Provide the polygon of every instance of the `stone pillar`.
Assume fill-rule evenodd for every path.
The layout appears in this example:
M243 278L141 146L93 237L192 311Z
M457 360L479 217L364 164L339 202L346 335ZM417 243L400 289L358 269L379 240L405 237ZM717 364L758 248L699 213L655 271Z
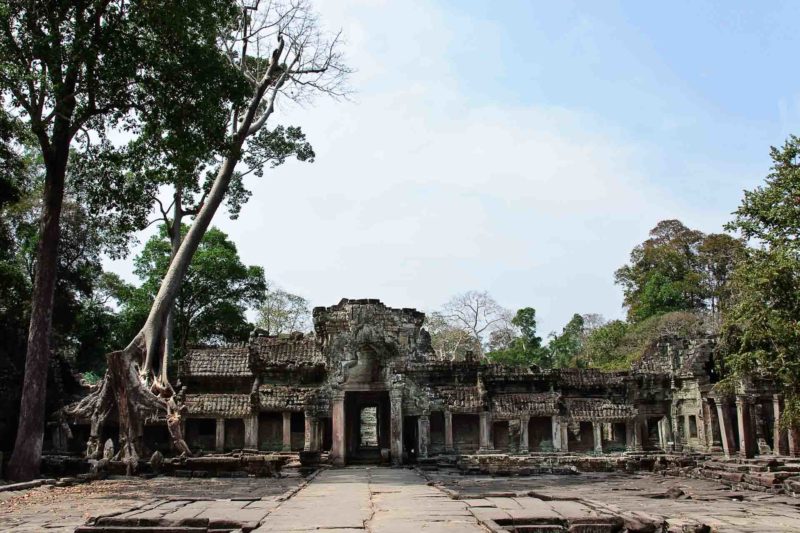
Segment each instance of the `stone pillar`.
M565 452L569 452L569 428L568 423L565 421L560 424L561 442L561 451Z
M561 432L561 425L557 416L551 416L551 432L552 436L553 448L556 451L567 451L563 450L563 446Z
M285 411L281 414L283 415L282 436L283 440L282 445L282 451L291 451L291 412Z
M492 450L491 435L491 419L489 411L481 411L479 415L479 452L486 452Z
M444 448L446 453L451 453L454 451L453 440L453 434L452 411L444 411Z
M244 418L245 430L245 448L258 449L258 414L252 414Z
M733 434L731 417L727 408L727 403L723 400L715 400L717 411L723 450L726 456L730 458L735 451L734 435Z
M428 457L428 453L430 440L430 422L429 415L423 414L418 417L418 457L423 459Z
M318 438L319 434L318 428L319 424L319 420L316 416L312 416L309 412L305 412L305 424L304 447L304 451L319 451L319 442Z
M216 451L222 452L224 450L225 436L225 422L224 418L216 418L216 432L215 445Z
M716 418L716 410L711 407L709 399L705 398L702 401L705 434L706 450L711 453L721 451L721 442L716 437L714 428L717 423Z
M672 427L668 417L664 416L658 421L659 438L662 449L666 452L670 452L672 445L674 445L672 433L671 428Z
M403 392L401 388L393 388L390 392L390 430L391 462L395 465L399 465L403 463L403 423L402 402Z
M345 419L344 392L339 392L334 394L332 408L332 448L330 453L330 457L333 463L340 466L345 464Z
M788 440L787 432L780 429L780 420L782 413L782 396L776 393L773 397L773 415L774 419L773 430L773 453L776 455L788 455Z
M787 437L788 447L788 455L791 457L800 457L800 428L796 427L789 428Z
M626 447L627 451L632 452L642 451L641 430L641 423L638 417L626 420Z
M751 458L755 456L754 443L754 436L752 433L752 429L750 410L751 407L749 401L743 396L737 396L736 400L738 431L739 429L739 453L740 457Z
M593 429L594 451L601 454L603 453L602 440L602 424L598 422L592 422Z
M520 434L519 453L523 454L527 454L529 451L529 428L530 416L527 415L520 418Z

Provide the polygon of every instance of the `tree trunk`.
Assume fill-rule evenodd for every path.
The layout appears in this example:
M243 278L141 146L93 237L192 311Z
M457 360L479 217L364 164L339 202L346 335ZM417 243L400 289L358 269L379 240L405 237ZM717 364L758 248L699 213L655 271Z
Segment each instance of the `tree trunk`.
M163 334L164 342L164 347L161 364L161 368L159 379L162 386L167 386L169 382L168 375L169 366L174 357L174 350L175 344L174 340L175 318L176 306L174 301L166 317ZM170 265L177 254L181 244L181 227L183 215L182 200L182 194L179 188L175 193L174 202L174 212L170 235L171 246Z
M31 305L31 314L27 346L25 370L16 439L8 470L9 478L22 481L32 479L39 474L44 431L46 389L50 352L50 339L55 286L57 277L58 251L60 236L60 217L63 201L65 178L69 149L69 141L62 145L54 146L51 152L45 156L46 173L34 280Z
M221 165L204 203L200 208L190 229L180 243L151 307L148 317L142 329L124 350L107 354L108 370L101 387L67 414L89 416L94 421L100 419L113 408L108 402L112 396L119 414L120 448L119 458L129 463L129 473L133 468L140 452L141 434L144 417L148 409L166 413L168 429L177 448L187 454L191 454L181 434L181 417L186 408L176 405L171 386L159 384L152 368L159 352L164 346L164 328L169 313L173 309L180 286L192 259L216 212L227 194L231 178L240 159L242 147L247 137L256 131L250 130L266 89L277 79L278 61L284 45L281 38L279 46L272 54L272 60L264 81L258 86L232 139L228 153ZM108 394L108 387L113 389L114 395ZM266 119L262 115L261 126Z

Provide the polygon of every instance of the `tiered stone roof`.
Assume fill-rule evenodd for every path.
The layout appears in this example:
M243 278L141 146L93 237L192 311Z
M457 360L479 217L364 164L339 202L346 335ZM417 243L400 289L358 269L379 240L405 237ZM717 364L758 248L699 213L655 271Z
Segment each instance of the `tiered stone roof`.
M474 386L463 386L455 385L453 386L438 386L433 388L433 394L441 400L445 407L453 412L474 412L481 407L481 401L478 387Z
M253 338L250 345L250 352L255 366L262 367L278 367L291 368L317 366L325 366L325 359L314 337L304 337L300 338L277 336L262 336Z
M605 422L626 420L636 416L637 410L633 405L624 403L615 403L608 399L592 398L568 398L565 401L569 415L572 419L582 421L601 421Z
M210 378L239 377L253 377L249 366L248 347L244 345L235 345L233 346L190 349L180 363L181 375L188 377L206 377Z
M500 414L527 414L535 416L550 416L557 415L559 411L558 402L560 394L552 392L546 392L542 393L521 393L499 394L492 398L493 411Z
M184 400L190 415L198 416L201 415L225 417L242 417L248 415L253 411L249 394L225 394L207 393L205 394L187 394Z
M306 396L318 390L316 387L300 387L263 384L258 387L259 404L261 409L273 410L285 410L300 411L304 409Z

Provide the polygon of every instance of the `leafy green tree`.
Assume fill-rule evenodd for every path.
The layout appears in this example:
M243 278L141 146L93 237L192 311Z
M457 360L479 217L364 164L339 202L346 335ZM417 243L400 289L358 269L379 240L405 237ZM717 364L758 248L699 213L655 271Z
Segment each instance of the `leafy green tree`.
M591 331L587 336L582 349L576 360L576 366L596 368L607 370L627 370L658 342L665 337L675 337L692 338L708 333L709 327L704 314L696 312L676 311L653 316L636 323L629 323L617 320L609 322Z
M224 127L226 114L223 103L230 101L230 89L243 86L243 80L230 65L230 59L217 48L218 33L228 26L234 13L228 0L192 2L108 1L42 2L41 1L0 1L0 98L18 116L37 143L45 171L36 256L20 422L8 472L12 479L30 479L38 472L44 426L44 398L56 286L64 201L71 153L79 147L81 152L90 153L93 135L101 137L101 146L111 146L104 138L108 128L116 126L135 131L156 132L160 138L192 139L191 133L208 131L207 126ZM112 198L105 209L126 211L125 204L142 205L141 199L110 187L105 179L92 181L99 196Z
M536 312L533 308L527 307L518 310L510 322L516 329L517 333L507 341L506 345L487 354L488 359L494 362L512 365L518 365L525 366L534 364L548 369L552 364L548 350L542 346L542 338L536 334L537 327Z
M786 403L782 424L796 428L800 425L800 331L797 326L800 321L800 193L800 138L792 135L782 147L770 149L773 165L765 184L751 191L747 191L728 229L740 230L744 238L756 241L761 247L748 250L746 258L739 262L733 273L731 284L731 304L724 316L723 331L726 367L732 372L728 379L743 379L758 373L776 379L784 394Z
M211 228L205 235L189 268L176 300L175 317L176 357L180 358L189 346L195 344L214 344L245 341L253 327L247 320L246 312L263 303L266 286L263 269L255 266L245 266L241 261L234 243L219 229ZM148 240L142 251L134 260L136 274L142 281L141 287L133 287L118 283L114 290L121 305L119 338L129 338L136 333L146 318L164 275L169 267L172 253L171 244L167 229L162 225L159 233ZM183 233L189 230L184 224Z
M717 321L730 296L726 285L736 263L742 256L745 246L742 241L726 234L706 234L687 228L678 220L665 220L657 224L650 233L650 238L632 250L629 264L618 269L615 274L616 282L624 287L624 304L628 310L628 319L632 322L638 322L657 315L677 311L709 310Z
M705 291L698 256L698 249L704 237L701 232L689 229L677 220L667 220L659 222L651 231L649 239L634 248L630 256L630 263L618 269L615 274L616 282L624 287L624 304L628 309L628 318L634 322L659 314L677 310L700 309L705 305Z
M619 349L622 345L628 331L631 326L622 320L613 320L599 327L589 334L582 349L579 357L576 362L576 366L580 367L603 368L612 368L622 366L627 362L627 356L619 354Z
M573 366L576 358L581 351L584 343L586 322L583 316L575 314L565 326L560 334L551 333L547 348L549 353L549 357L554 367L561 368Z

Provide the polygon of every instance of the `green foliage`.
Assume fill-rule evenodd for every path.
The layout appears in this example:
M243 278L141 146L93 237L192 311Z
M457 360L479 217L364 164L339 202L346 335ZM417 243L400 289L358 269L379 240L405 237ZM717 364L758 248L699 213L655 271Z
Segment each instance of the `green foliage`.
M189 345L244 341L253 327L247 320L246 311L262 303L266 287L263 268L243 265L235 245L220 229L211 228L204 236L182 283L175 306L176 344L176 358L180 358ZM117 283L113 287L114 295L121 303L120 321L121 337L131 338L139 329L146 318L170 262L171 246L166 230L163 226L158 234L149 240L134 261L136 275L143 281L139 288ZM183 234L189 227L183 226Z
M114 312L99 298L102 274L101 259L103 255L116 255L126 246L128 235L121 230L113 213L93 213L85 204L86 191L78 187L83 183L76 179L67 189L62 213L61 250L57 267L58 278L53 303L53 348L70 359L78 370L103 368L115 326ZM18 146L14 195L0 205L0 336L3 340L0 352L21 368L24 363L19 356L25 352L36 253L41 205L40 194L44 171L41 161L34 151L23 145Z
M676 311L648 318L636 323L629 323L618 320L612 321L593 330L587 337L583 348L576 360L575 366L595 368L606 370L629 370L632 363L638 360L663 336L694 337L705 332L706 326L703 315L695 312Z
M624 287L624 304L628 309L628 319L632 322L638 322L654 316L675 311L686 311L710 309L716 314L725 305L728 297L726 282L744 248L743 242L727 235L719 234L706 235L698 231L689 229L677 220L665 220L657 224L650 232L650 238L632 250L629 264L622 267L615 273L616 282Z
M505 346L498 346L494 342L495 348L486 355L491 362L519 366L525 366L536 365L547 368L552 365L548 352L542 345L542 338L536 335L537 324L535 308L527 307L518 310L510 323L517 328L517 334L508 336Z
M568 367L574 365L576 358L583 348L585 337L585 321L584 317L575 313L560 334L551 333L547 348L552 365L557 368Z
M100 382L101 376L97 373L93 371L82 372L81 376L85 382L91 385L94 385Z
M765 375L778 380L785 397L786 407L782 421L784 425L800 425L800 282L800 177L800 138L791 135L782 148L771 148L773 165L764 185L746 193L728 229L739 230L745 237L757 240L762 246L757 249L750 249L733 273L731 281L732 304L725 316L723 327L723 345L726 365L734 378L743 379L755 374Z

